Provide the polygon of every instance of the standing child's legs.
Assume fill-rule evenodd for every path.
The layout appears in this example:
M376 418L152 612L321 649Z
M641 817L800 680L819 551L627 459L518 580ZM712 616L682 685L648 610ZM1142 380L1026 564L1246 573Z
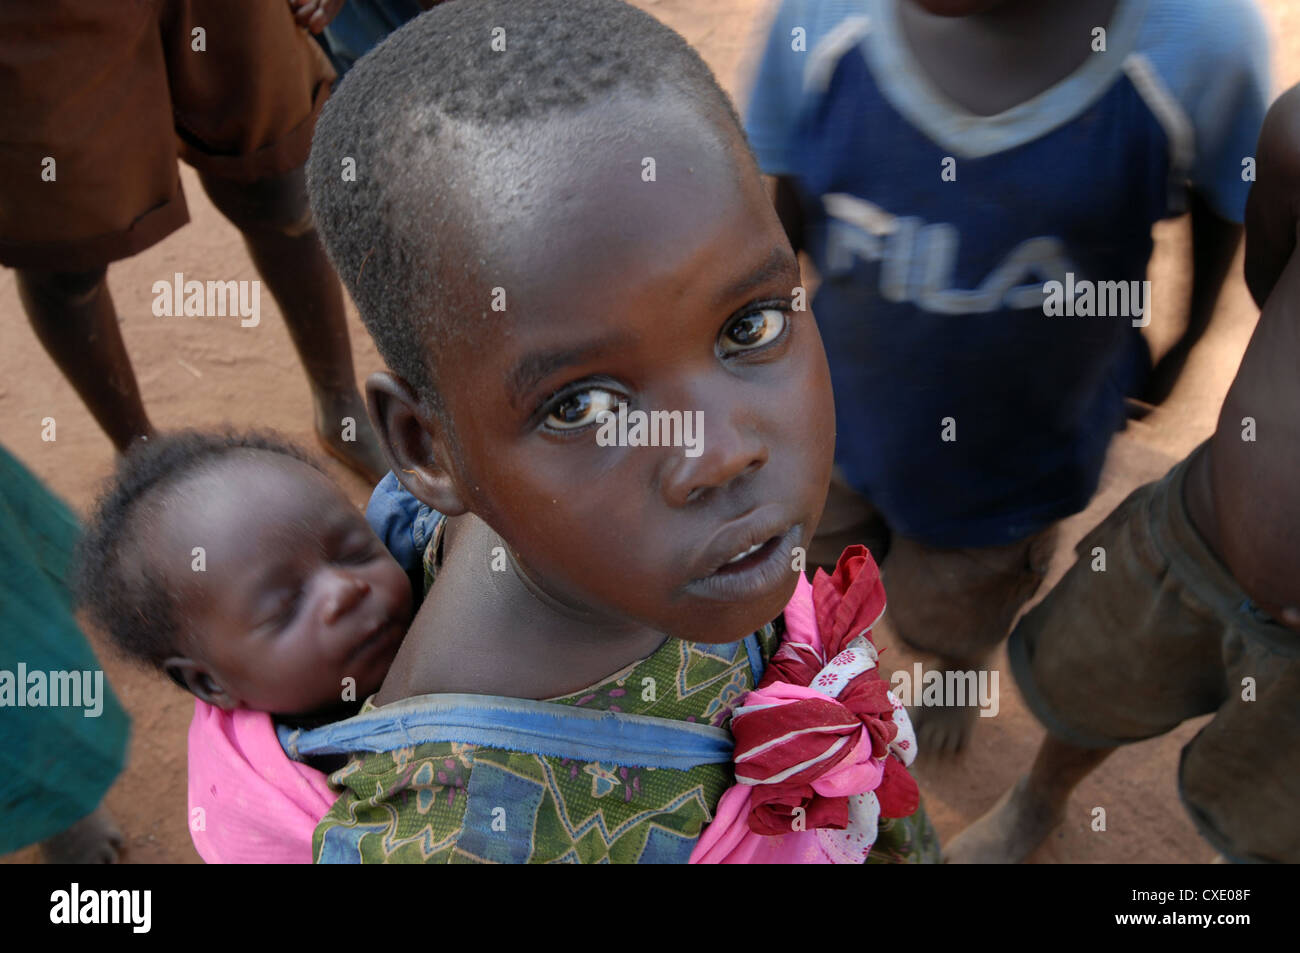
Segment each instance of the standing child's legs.
M306 195L304 168L317 115L329 92L334 73L322 51L307 32L297 27L289 4L249 0L194 0L176 7L163 26L169 95L174 109L181 158L194 167L214 204L243 233L250 255L281 310L310 381L316 412L316 429L324 448L339 459L377 481L386 468L356 386L339 282L316 236ZM209 51L196 52L191 36L202 26ZM355 421L355 435L344 441L345 417Z
M1059 739L1049 733L1041 744L1030 772L1019 779L989 811L963 831L943 852L948 863L1022 863L1064 819L1067 800L1077 784L1111 754L1116 748L1084 748Z
M151 431L105 278L108 263L135 255L188 221L177 173L175 123L167 94L163 56L155 35L163 4L83 5L72 19L49 3L0 3L0 246L0 264L16 269L17 289L29 321L40 342L120 453Z
M1047 571L1057 530L1054 525L1020 542L994 547L939 549L896 535L882 572L891 607L888 618L900 639L911 647L937 656L937 668L944 672L977 672L986 667L996 648L1004 639L1022 606L1034 595ZM921 752L940 754L957 752L964 746L980 709L974 698L959 706L954 698L943 697L941 706L914 704L910 711Z
M21 269L16 272L18 292L31 324L47 353L67 378L119 452L124 453L132 441L149 436L153 430L142 403L133 369L124 345L106 279L106 267L80 272L61 272Z
M289 173L246 184L199 172L202 184L215 205L242 232L251 257L280 308L310 380L319 440L332 454L377 482L387 468L369 422L365 405L357 389L339 281L321 245L310 216L302 167ZM343 440L344 418L355 421L355 441Z
M986 815L949 845L950 860L1022 860L1054 825L1072 788L1116 746L1165 734L1189 718L1214 713L1214 717L1183 750L1178 770L1180 795L1200 833L1221 853L1238 860L1292 861L1300 857L1300 824L1291 822L1300 792L1300 772L1287 755L1300 745L1300 713L1293 702L1300 682L1300 645L1294 633L1261 616L1194 524L1187 506L1189 482L1205 452L1204 445L1160 480L1137 489L1076 547L1077 561L1049 595L1019 622L1007 646L1011 667L1027 706L1050 732L1031 771Z
M198 170L213 201L243 231L250 253L282 310L309 376L316 405L316 427L329 451L375 480L386 469L355 385L340 287L311 225L302 173L314 124L335 75L318 46L294 22L288 3L256 0L189 0L86 11L73 29L40 4L9 4L0 13L0 198L0 263L19 268L19 290L36 333L120 451L151 431L103 278L106 263L135 255L186 223L188 216L177 172L177 153ZM343 440L344 417L355 419L355 440Z

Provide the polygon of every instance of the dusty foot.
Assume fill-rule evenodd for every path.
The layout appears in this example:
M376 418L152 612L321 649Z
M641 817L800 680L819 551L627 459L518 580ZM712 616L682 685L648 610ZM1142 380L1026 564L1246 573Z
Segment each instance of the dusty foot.
M118 862L125 841L122 833L106 810L101 807L66 830L41 843L40 849L43 860L48 864L112 864Z
M979 712L978 706L914 706L907 710L917 736L918 754L923 757L945 757L960 753L970 736Z
M374 485L389 471L376 435L371 427L363 400L354 388L350 393L341 396L316 399L316 432L321 447L333 457L359 474Z
M954 838L943 851L947 863L1000 863L1007 864L1023 862L1064 818L1064 804L1053 804L1029 793L1027 777L1022 777L991 809Z

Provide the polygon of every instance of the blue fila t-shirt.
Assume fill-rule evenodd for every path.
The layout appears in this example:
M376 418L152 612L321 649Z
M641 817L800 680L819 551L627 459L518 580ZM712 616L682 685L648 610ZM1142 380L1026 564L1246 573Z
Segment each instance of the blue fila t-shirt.
M1190 186L1223 218L1241 222L1254 150L1268 99L1267 39L1261 19L1249 0L1120 0L1105 36L1106 52L1094 52L1076 72L1038 96L994 117L970 115L933 88L911 55L897 20L897 0L785 0L772 27L747 116L747 130L764 172L793 178L803 206L807 249L822 278L812 306L829 356L837 409L837 463L851 484L875 504L896 531L936 546L986 546L1016 541L1086 506L1097 485L1109 440L1124 420L1124 396L1138 388L1148 360L1137 325L1150 319L1144 280L1156 221L1183 211Z

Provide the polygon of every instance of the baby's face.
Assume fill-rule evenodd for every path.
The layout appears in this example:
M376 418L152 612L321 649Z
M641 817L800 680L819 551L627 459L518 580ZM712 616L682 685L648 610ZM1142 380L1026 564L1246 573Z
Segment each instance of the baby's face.
M824 504L833 454L834 417L826 358L812 314L799 298L799 266L755 169L717 142L716 124L674 104L637 101L609 104L543 128L556 159L532 175L553 177L543 197L518 209L513 222L484 243L483 284L504 289L506 313L466 319L489 322L470 344L446 346L434 366L461 451L455 479L468 506L509 544L515 565L531 582L569 609L619 625L632 622L700 643L734 641L778 615L796 586L800 547L807 547ZM656 412L677 413L658 433L678 445L633 445L632 429ZM625 404L629 439L621 446L621 427L600 416Z
M307 714L326 711L342 704L349 684L357 701L378 689L408 628L413 607L410 581L357 510L331 481L310 467L280 454L249 451L181 484L163 505L158 559L177 598L183 629L189 636L190 656L219 690L214 702L283 714ZM195 571L194 547L202 547L205 571Z

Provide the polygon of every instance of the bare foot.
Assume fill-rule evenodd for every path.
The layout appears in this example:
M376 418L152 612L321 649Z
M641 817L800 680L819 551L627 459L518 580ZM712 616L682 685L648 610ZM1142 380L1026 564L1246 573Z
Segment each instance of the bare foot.
M123 834L106 810L101 807L64 831L41 843L40 849L44 862L48 864L113 864L119 861L124 842Z
M368 417L363 399L354 388L349 394L316 398L316 430L319 443L326 452L373 484L378 483L389 469Z
M1064 819L1064 803L1055 803L1036 795L1030 790L1027 777L1022 777L1003 796L994 807L974 822L949 843L944 851L945 862L967 864L1022 863Z
M909 708L908 713L917 736L918 754L923 757L946 757L961 753L970 735L979 712L978 706L955 706L918 706Z

